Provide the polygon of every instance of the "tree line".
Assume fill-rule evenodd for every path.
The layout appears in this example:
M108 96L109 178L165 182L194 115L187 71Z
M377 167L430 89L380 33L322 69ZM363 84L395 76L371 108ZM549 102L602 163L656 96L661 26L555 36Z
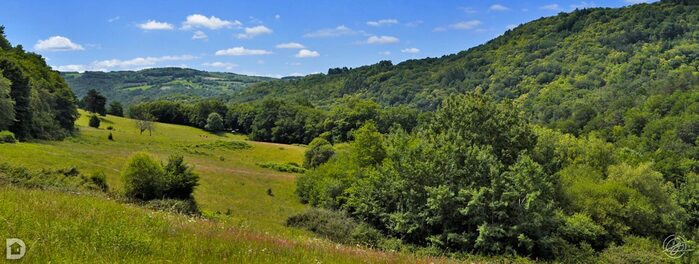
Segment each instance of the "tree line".
M333 142L342 142L350 140L353 136L353 132L365 122L370 120L377 123L381 131L387 132L393 127L400 127L409 131L417 125L418 119L427 114L406 106L388 107L383 107L372 101L354 96L344 98L328 109L319 108L306 101L265 100L257 102L227 104L219 100L211 99L194 102L176 101L156 101L139 103L130 106L128 112L130 117L138 119L150 116L154 121L192 126L212 131L221 131L225 130L248 134L252 140L292 144L293 143L307 144L319 136Z

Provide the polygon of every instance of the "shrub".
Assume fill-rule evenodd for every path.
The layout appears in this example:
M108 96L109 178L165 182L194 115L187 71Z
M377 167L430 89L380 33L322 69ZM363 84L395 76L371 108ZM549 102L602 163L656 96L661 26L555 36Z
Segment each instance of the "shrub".
M368 246L373 246L378 245L383 236L379 231L364 223L359 223L353 219L347 216L343 212L314 208L303 213L289 217L286 222L286 225L292 227L303 228L329 239L335 242L347 244L362 244Z
M191 199L194 189L198 184L199 176L193 172L193 168L186 164L182 156L174 155L169 157L168 162L164 169L164 184L163 196L166 197L176 199Z
M91 182L95 184L98 188L104 192L108 192L108 186L106 180L106 175L102 172L97 172L92 174L89 178Z
M159 162L158 162L146 153L139 152L131 156L122 170L122 176L124 183L125 196L131 198L145 200L160 198L162 194L164 183L163 176L164 172Z
M105 181L98 184L92 177L87 177L83 175L74 167L64 169L50 170L32 170L22 167L18 167L3 163L0 163L0 186L7 185L26 188L49 189L54 190L75 192L80 191L94 191L98 190L107 191L107 185Z
M646 238L634 237L628 237L624 239L624 244L620 246L612 246L603 251L599 256L599 263L606 263L615 264L618 263L675 263L665 255L662 248L657 244Z
M163 211L180 214L193 215L200 215L201 213L196 203L193 199L182 200L174 199L155 199L147 202L144 206L149 209Z
M307 170L303 168L298 166L298 164L294 163L288 163L282 164L270 162L265 162L263 163L257 163L257 165L263 168L267 168L275 170L282 172L301 173L303 173Z
M99 128L101 121L96 115L93 115L90 117L89 124L90 127Z
M314 168L328 161L335 153L333 148L331 144L326 140L322 138L318 137L313 140L309 145L309 147L304 154L304 162L303 166L306 168Z
M17 141L15 137L14 133L13 133L9 131L0 131L0 144L3 143L14 143Z
M113 138L113 134L110 132L108 136L108 140L113 141L114 139Z

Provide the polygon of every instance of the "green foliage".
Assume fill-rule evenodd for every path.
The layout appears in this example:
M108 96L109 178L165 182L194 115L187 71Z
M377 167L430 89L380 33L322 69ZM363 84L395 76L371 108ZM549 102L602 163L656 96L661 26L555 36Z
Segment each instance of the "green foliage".
M192 168L184 162L183 156L174 155L169 157L168 161L164 168L148 154L140 152L131 156L122 170L122 177L124 181L124 189L126 197L145 201L162 198L181 199L179 200L193 199L192 196L194 189L198 184L199 176L194 173Z
M257 165L263 168L267 168L282 172L301 173L307 172L306 171L306 169L302 167L295 163L288 163L282 164L271 162L265 162L263 163L258 163Z
M627 263L676 263L666 257L665 253L658 243L645 238L637 237L626 237L623 245L610 247L602 252L599 257L599 262L602 263L618 264Z
M19 187L63 191L69 192L92 191L100 191L105 192L108 188L106 182L95 178L100 176L93 175L88 177L80 173L75 167L53 170L32 170L22 167L15 166L5 163L0 163L0 186L6 185Z
M368 122L354 132L354 137L355 139L352 145L352 156L356 161L360 167L366 167L380 165L386 156L386 151L383 145L383 135L377 131L376 125L372 122Z
M94 114L90 116L89 125L91 127L95 128L99 128L101 121L99 117L96 115Z
M107 112L106 106L107 98L95 90L91 88L82 100L82 102L86 110L94 114L98 114L104 116Z
M162 166L148 154L140 152L131 156L123 167L121 174L124 184L124 193L126 197L135 199L148 200L162 198L163 186L166 184L163 177L164 173Z
M123 107L121 103L117 101L114 101L110 103L109 108L107 111L108 114L116 116L123 117L124 116L124 112Z
M168 161L164 168L164 184L162 192L162 197L184 200L188 199L193 200L194 187L198 186L199 176L193 172L193 168L184 162L184 157L177 155L173 155L168 158Z
M15 137L14 133L4 130L5 131L0 131L0 144L3 143L14 143L18 140Z
M89 180L98 187L101 191L106 192L107 192L109 188L108 187L106 175L102 172L98 172L94 173L89 176Z
M219 114L214 112L214 113L209 114L205 127L206 130L211 131L220 131L224 130L224 125L222 116Z
M321 209L311 209L303 213L289 217L286 221L286 225L292 227L303 228L336 242L355 245L359 244L369 246L376 246L383 237L379 231L363 223L359 223L355 220L347 216L340 212Z
M193 199L184 200L176 199L157 199L148 201L144 205L144 207L154 210L169 212L179 214L189 215L193 215L197 216L201 214L197 204Z
M10 94L11 90L11 82L5 78L0 75L0 130L4 130L8 128L15 120L15 112L14 108L15 104Z
M332 144L326 140L319 137L314 139L308 146L308 148L304 154L304 161L303 168L314 168L328 161L335 153Z

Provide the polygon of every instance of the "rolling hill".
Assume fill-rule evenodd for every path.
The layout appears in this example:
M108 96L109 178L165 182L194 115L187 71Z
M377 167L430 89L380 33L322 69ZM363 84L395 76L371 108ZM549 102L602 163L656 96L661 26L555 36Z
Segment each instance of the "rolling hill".
M274 79L269 77L249 76L232 73L210 72L180 68L155 68L136 71L90 72L79 73L75 72L62 72L61 75L73 90L78 98L82 98L90 89L94 89L104 95L111 101L119 101L126 104L134 102L171 98L190 98L209 97L226 98L254 83L269 81Z

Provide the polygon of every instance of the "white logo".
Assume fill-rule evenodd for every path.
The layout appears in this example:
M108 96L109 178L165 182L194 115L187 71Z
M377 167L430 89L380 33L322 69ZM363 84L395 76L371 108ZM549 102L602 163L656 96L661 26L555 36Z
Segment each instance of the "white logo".
M25 255L26 251L26 246L24 242L20 239L12 238L8 239L6 239L6 259L11 260L16 260L20 259Z
M663 248L667 256L671 258L679 258L683 256L688 252L693 251L689 246L687 242L683 237L674 235L669 235L663 242Z

